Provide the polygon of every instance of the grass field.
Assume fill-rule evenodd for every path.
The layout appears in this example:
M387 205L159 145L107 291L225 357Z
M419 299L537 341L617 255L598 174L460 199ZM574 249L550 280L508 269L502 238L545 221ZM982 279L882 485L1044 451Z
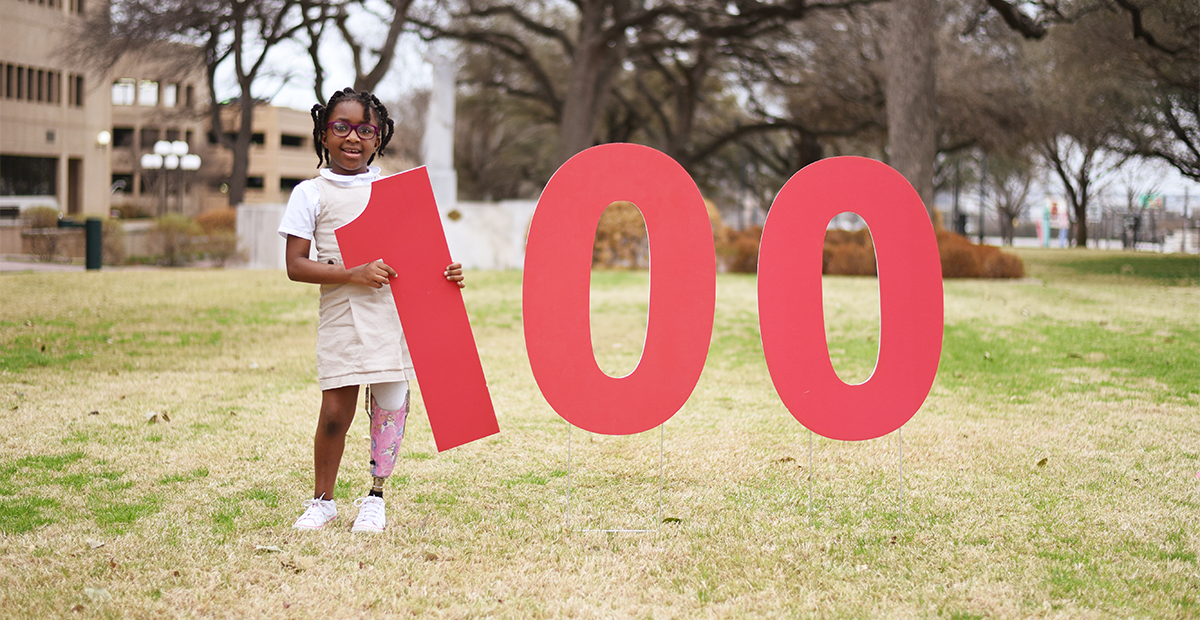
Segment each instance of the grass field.
M319 396L315 379L316 289L274 272L176 270L0 275L0 618L149 618L492 617L501 618L1198 618L1200 613L1200 258L1094 251L1022 251L1031 278L1021 281L947 281L945 341L938 378L926 403L902 432L868 442L844 443L814 437L792 418L773 391L759 341L753 276L719 275L716 321L707 365L692 398L662 429L627 438L571 432L539 395L524 352L518 272L471 272L465 297L501 426L501 434L443 453L436 452L418 396L402 459L387 491L390 526L384 535L351 535L352 501L368 488L365 416L354 422L337 490L341 526L313 534L289 529L312 487L311 444ZM647 274L604 271L593 275L593 339L598 361L612 375L633 370L644 334ZM862 382L873 368L878 329L877 282L864 278L826 278L825 305L830 354L842 379ZM591 527L656 529L647 533L588 532Z

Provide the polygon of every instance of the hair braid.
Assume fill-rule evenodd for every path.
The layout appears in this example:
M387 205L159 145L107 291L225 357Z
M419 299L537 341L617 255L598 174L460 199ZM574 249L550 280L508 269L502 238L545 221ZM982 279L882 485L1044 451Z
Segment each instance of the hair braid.
M349 87L334 93L326 104L316 103L311 110L311 115L314 122L313 134L315 151L318 156L318 168L331 162L328 151L322 144L330 112L342 101L356 101L363 105L368 120L379 127L380 145L368 160L368 165L373 162L376 155L383 155L385 149L394 134L394 122L389 116L387 109L375 95L367 91L355 91Z

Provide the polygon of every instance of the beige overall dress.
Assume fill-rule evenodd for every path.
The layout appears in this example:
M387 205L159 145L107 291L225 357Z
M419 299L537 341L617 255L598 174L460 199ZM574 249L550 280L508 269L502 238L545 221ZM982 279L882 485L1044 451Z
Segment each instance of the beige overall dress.
M415 380L415 372L394 303L390 284L378 289L358 284L322 284L320 300L317 353L319 387L322 391L345 386ZM359 216L365 209L371 193L371 185L351 187L340 186L322 177L316 177L315 181L320 193L320 206L314 233L318 262L341 265L343 261L334 231Z

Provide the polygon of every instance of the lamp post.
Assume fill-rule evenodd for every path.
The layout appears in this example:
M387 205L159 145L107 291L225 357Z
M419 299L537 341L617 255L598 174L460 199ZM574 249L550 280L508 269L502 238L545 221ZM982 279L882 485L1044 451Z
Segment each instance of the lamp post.
M165 213L167 205L167 186L168 180L174 170L195 171L201 166L201 159L199 155L188 153L189 147L185 141L177 141L171 142L163 140L155 142L153 152L142 155L140 162L142 168L148 170L162 170L159 211L160 216ZM182 194L178 198L179 211L182 212Z

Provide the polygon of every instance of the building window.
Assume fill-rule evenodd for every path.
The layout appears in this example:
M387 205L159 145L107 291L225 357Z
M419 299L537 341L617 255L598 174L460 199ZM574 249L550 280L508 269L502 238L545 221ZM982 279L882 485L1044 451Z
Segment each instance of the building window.
M133 174L111 174L112 183L109 190L113 193L117 193L128 194L133 192Z
M121 78L114 82L112 88L112 104L120 106L130 106L135 104L135 89L136 83L134 79L130 78Z
M131 127L113 127L112 145L116 148L129 148L134 146L134 136L135 130Z
M7 155L0 155L0 195L9 196L56 196L57 166L57 158L47 158Z
M303 179L282 177L280 180L280 190L284 192L291 192L297 185L303 181Z
M57 104L61 103L61 74L50 70L47 74L47 101L51 103Z
M159 130L156 128L147 128L143 127L141 130L141 137L140 144L143 149L152 149L154 145L159 139Z
M157 105L159 91L158 82L146 80L142 80L139 84L138 91L138 104L142 106L153 107Z
M61 101L60 86L61 74L52 70L41 69L11 64L0 65L0 96L10 99L22 100L31 102L56 103Z
M73 104L77 107L83 107L84 103L84 77L76 74L73 78L75 89L73 96Z
M264 178L259 176L252 177L247 177L247 189L262 189L264 186Z
M303 136L299 136L286 134L281 134L281 146L286 147L304 147L304 140Z
M162 103L164 107L173 108L177 106L178 84L163 84L162 93Z

